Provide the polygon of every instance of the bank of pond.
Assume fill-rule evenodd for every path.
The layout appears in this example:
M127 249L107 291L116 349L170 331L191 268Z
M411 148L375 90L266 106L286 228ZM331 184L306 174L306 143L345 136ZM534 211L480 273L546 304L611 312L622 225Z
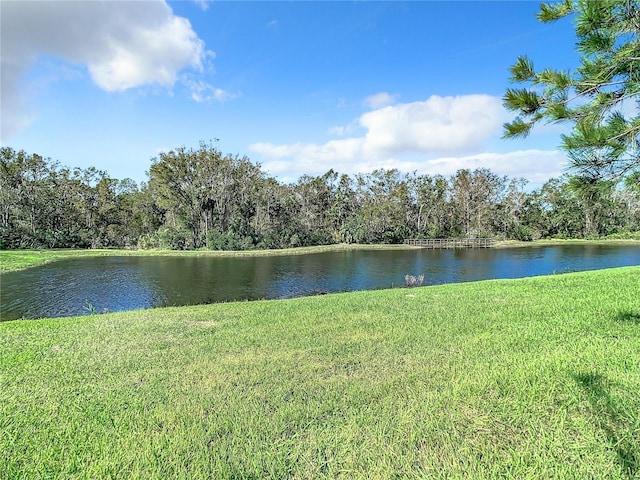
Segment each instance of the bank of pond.
M640 243L618 244L586 243L559 245L539 245L519 248L426 250L422 249L343 249L297 255L223 256L166 255L94 256L72 257L33 268L2 274L1 320L8 320L56 317L172 306L178 306L248 300L279 299L341 292L406 287L406 275L423 276L423 285L466 282L489 279L506 279L626 266L640 265Z

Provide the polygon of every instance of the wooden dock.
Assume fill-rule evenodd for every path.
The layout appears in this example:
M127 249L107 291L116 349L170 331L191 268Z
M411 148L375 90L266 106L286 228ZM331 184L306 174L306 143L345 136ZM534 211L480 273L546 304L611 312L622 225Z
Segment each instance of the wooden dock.
M496 243L496 239L488 238L442 238L438 239L406 239L404 243L408 245L416 246L429 249L441 249L464 248L492 248Z

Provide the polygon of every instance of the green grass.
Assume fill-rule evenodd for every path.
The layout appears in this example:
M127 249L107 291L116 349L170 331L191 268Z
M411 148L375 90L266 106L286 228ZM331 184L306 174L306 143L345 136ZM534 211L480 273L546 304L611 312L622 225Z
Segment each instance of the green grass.
M81 317L0 323L0 479L137 478L141 479L272 478L399 478L640 479L640 266L526 279L353 293L287 300L248 302L161 309Z
M635 238L619 236L611 236L606 238L596 239L543 239L532 241L528 241L506 240L497 242L494 248L504 248L527 247L536 246L534 247L547 246L584 245L619 246L632 245L640 245L640 238Z

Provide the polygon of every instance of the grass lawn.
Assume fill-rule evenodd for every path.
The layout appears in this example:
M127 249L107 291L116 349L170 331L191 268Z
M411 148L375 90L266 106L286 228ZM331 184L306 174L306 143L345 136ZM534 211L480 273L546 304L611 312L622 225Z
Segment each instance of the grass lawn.
M143 479L274 478L391 478L640 479L640 266L533 278L342 294L284 300L159 309L81 317L0 323L0 479L138 478Z

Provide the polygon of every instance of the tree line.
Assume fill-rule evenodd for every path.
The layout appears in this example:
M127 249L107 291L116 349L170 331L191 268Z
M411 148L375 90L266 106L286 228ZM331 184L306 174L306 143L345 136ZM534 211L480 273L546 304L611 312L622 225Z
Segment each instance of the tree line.
M622 183L577 176L564 176L547 181L541 188L529 190L525 179L510 179L483 168L474 170L463 169L449 177L380 169L367 174L347 175L330 170L321 176L304 175L295 183L282 184L244 156L222 154L215 144L202 144L196 149L181 147L152 159L146 183L110 178L106 172L93 168L68 168L42 156L2 147L0 158L0 247L6 249L33 248L93 248L106 247L192 249L262 249L342 243L402 243L406 238L483 237L524 240L544 238L592 238L610 235L629 235L640 231L640 174L631 175Z

